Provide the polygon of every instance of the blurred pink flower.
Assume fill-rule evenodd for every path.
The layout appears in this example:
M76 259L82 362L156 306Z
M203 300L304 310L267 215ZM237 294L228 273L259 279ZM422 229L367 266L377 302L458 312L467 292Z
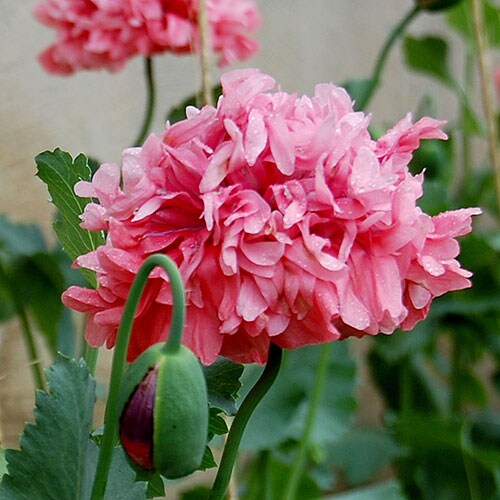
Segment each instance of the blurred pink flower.
M66 75L81 69L97 69L104 68L113 71L121 69L129 58L137 55L150 56L167 51L175 53L186 53L197 52L199 48L199 38L197 26L198 0L44 0L35 6L34 15L42 23L56 30L56 42L40 54L39 59L44 69L50 73ZM207 0L207 14L213 51L218 55L218 64L222 66L249 58L258 50L258 43L248 36L256 30L260 23L259 11L253 0Z
M187 119L168 127L161 138L151 135L142 148L124 150L122 166L103 164L90 182L77 183L76 194L100 200L88 205L83 216L83 228L107 231L107 244L77 259L76 266L95 270L100 284L96 291L73 286L62 295L65 305L88 314L87 339L93 345L114 345L117 328L132 280L145 257L158 251L167 254L178 264L186 287L188 308L185 342L205 363L212 363L219 354L240 362L265 362L270 341L286 349L367 334L390 333L399 327L409 329L426 316L433 297L470 286L470 273L462 269L456 259L459 249L455 238L471 231L471 216L481 212L475 208L453 211L430 217L415 205L422 192L423 175L412 176L407 166L422 139L447 138L440 128L443 122L425 117L413 125L410 114L375 142L367 131L370 117L354 110L347 92L328 83L316 86L314 97L291 95L281 91L269 93L275 83L271 77L250 69L230 72L222 77L223 95L216 107L187 108ZM135 323L128 358L132 359L149 346L167 337L172 299L166 276L158 269L149 281Z

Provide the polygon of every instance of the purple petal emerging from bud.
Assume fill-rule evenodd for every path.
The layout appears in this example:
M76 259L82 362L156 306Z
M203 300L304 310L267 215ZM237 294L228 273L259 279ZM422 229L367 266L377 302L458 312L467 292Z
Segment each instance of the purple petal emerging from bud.
M158 372L158 368L151 368L132 394L122 413L120 421L120 437L123 447L131 459L140 466L146 469L153 469L153 426L154 408L156 387Z

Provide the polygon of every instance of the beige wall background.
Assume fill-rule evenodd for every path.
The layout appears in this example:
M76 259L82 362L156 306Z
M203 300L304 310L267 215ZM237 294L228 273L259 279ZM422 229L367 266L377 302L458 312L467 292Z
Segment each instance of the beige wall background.
M105 71L79 73L70 77L51 76L45 73L36 61L37 54L52 41L54 32L34 20L31 13L36 0L0 0L0 212L7 212L16 220L41 222L48 230L52 212L48 204L45 188L35 177L34 155L44 150L60 147L74 154L84 152L103 161L119 160L121 152L134 138L139 127L145 98L141 59L132 59L121 73L111 74ZM258 37L263 47L259 55L239 66L255 66L274 76L284 90L311 94L316 83L330 81L339 84L351 77L366 77L372 69L373 62L387 32L413 4L413 0L260 0L263 22ZM391 56L384 79L384 85L371 107L376 123L392 123L414 108L424 92L442 90L425 79L404 71L400 50L396 50ZM154 131L161 132L166 110L197 90L200 78L198 61L192 56L177 57L166 54L156 58L159 104L154 126ZM411 28L411 32L439 32L442 28L441 15L421 15ZM449 96L442 93L439 106L440 116L450 119Z
M70 77L58 77L45 74L36 61L37 54L52 41L54 32L34 21L31 12L37 0L0 0L0 213L6 213L15 220L41 223L49 236L52 212L44 185L35 177L34 156L43 150L61 147L75 155L84 152L103 161L118 161L122 151L134 138L140 125L145 98L141 59L132 59L121 73L110 74L105 71L80 73ZM263 48L258 55L240 66L255 66L274 76L285 91L311 94L316 83L331 81L338 84L349 78L366 77L370 74L377 53L388 31L414 5L412 0L260 0L263 22L258 36ZM16 446L24 421L32 419L33 393L23 346L14 321L6 328L0 326L0 445L9 446ZM426 92L438 95L438 117L453 121L455 112L453 97L435 83L404 70L400 48L392 53L384 75L383 86L370 107L375 123L391 125L415 107ZM166 110L198 90L200 78L199 63L194 57L176 57L166 54L155 59L158 85L158 109L153 130L161 132ZM444 29L442 16L423 14L413 24L410 31L415 34L438 33ZM460 62L460 46L458 42L453 46L456 63ZM361 398L370 397L365 384L361 389Z

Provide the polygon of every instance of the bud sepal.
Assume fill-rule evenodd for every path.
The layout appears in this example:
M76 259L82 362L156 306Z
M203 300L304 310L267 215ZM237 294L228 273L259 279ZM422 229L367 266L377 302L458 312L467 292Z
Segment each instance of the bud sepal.
M416 4L420 9L430 11L438 11L448 9L461 2L463 0L416 0Z
M132 463L142 469L157 471L168 479L183 477L197 470L201 464L207 443L209 414L206 381L198 359L188 348L181 346L173 352L165 349L165 344L160 343L150 347L129 367L122 381L119 411L119 432L122 445Z

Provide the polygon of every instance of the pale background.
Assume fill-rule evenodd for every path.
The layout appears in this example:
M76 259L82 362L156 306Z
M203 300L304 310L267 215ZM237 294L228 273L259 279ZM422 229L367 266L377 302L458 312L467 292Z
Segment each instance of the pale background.
M111 74L105 71L80 73L70 77L58 77L45 74L36 61L37 53L52 41L54 33L34 20L30 14L36 0L0 0L0 213L7 212L14 220L40 222L49 236L52 212L44 185L35 176L34 156L44 150L60 147L74 154L84 152L105 161L118 161L122 150L134 139L140 124L145 97L141 59L132 59L121 73ZM262 49L258 56L239 66L254 66L274 76L285 91L311 94L316 83L332 81L339 84L349 78L367 77L372 70L374 59L388 31L413 6L411 0L260 0L263 24L258 34ZM23 349L14 322L5 331L0 346L0 425L4 446L16 446L24 420L32 418L33 393ZM383 80L383 87L370 107L375 123L390 125L415 108L426 91L438 95L438 117L453 120L456 112L453 98L439 86L404 69L399 46L391 55ZM166 110L197 90L200 77L198 61L193 57L175 57L167 54L156 58L159 104L153 130L161 132ZM444 29L441 16L424 14L409 28L412 34L438 33ZM460 46L457 42L452 56L459 65Z
M60 147L74 154L84 152L105 161L119 160L121 152L134 138L139 127L145 98L141 59L132 59L121 73L110 74L106 71L81 72L69 77L46 75L37 62L36 55L53 40L54 32L34 20L30 14L36 0L0 0L0 212L8 212L14 219L36 221L48 227L51 215L44 186L35 177L34 156L44 150ZM239 66L255 66L275 77L285 91L311 94L316 83L331 81L340 84L348 78L369 76L373 62L387 32L412 5L412 0L260 0L263 24L257 36L263 47L259 55ZM401 50L395 50L390 59L384 79L384 85L371 106L377 123L388 122L392 123L414 108L425 91L435 91L429 80L403 70ZM198 89L199 67L195 57L177 57L166 54L156 58L159 105L153 130L160 132L163 125L164 111ZM411 27L411 32L438 33L442 28L441 15L422 15ZM447 119L450 112L445 98L439 105L439 114Z

